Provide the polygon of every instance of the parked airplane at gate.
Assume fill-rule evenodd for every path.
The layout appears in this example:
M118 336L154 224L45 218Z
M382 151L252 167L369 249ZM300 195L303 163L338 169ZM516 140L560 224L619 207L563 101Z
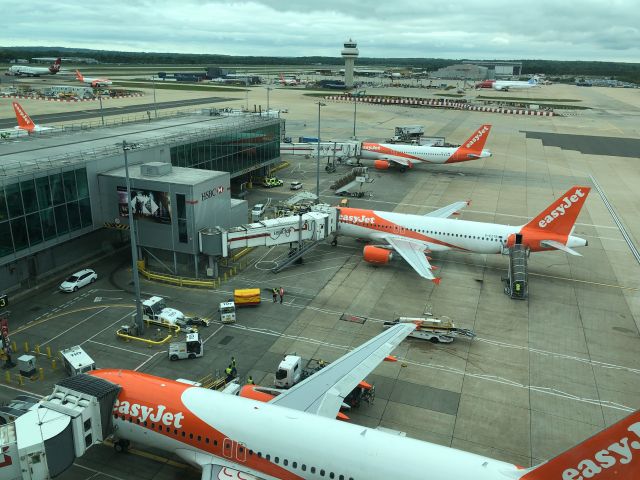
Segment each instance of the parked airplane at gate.
M538 84L538 77L534 75L530 80L526 81L506 81L502 80L500 81L496 81L492 84L494 89L500 91L507 91L513 89L524 89L536 87Z
M58 73L60 69L61 65L61 58L57 58L51 66L47 67L38 67L27 65L12 65L6 73L6 75L27 76L37 77L41 75L54 75Z
M285 78L281 72L279 75L279 83L284 86L296 86L301 84L301 81L296 79L297 78Z
M577 446L549 461L528 469L471 453L336 420L335 416L345 395L415 328L415 324L399 324L382 333L266 403L132 371L122 370L95 370L89 374L119 385L121 389L115 402L113 416L117 449L123 450L132 442L173 453L202 470L201 480L327 480L388 480L392 479L423 480L581 480L592 478L599 480L632 480L640 477L640 412L636 412Z
M385 144L362 142L360 158L374 160L374 169L386 170L392 165L398 166L402 172L418 163L442 164L447 163L454 163L474 160L492 156L491 151L483 149L491 129L492 125L483 125L478 129L459 147L440 147L417 145Z
M401 255L419 275L439 285L440 279L433 274L433 269L425 253L452 250L463 252L487 254L498 254L517 243L524 244L531 252L559 250L572 255L581 255L573 248L587 246L587 240L572 235L576 220L590 191L590 187L574 186L526 225L516 226L448 219L469 203L457 202L424 215L407 214L351 208L340 208L337 235L341 235L370 240L373 244L364 247L364 260L373 264L386 264L390 262L394 251ZM338 243L335 237L332 244Z
M84 83L90 84L94 88L112 85L112 81L108 79L104 78L96 78L83 76L77 69L76 71L76 79Z
M0 130L0 138L5 139L28 135L34 132L40 132L50 130L54 130L54 127L46 127L35 124L29 116L18 102L11 102L14 109L18 125L12 129L6 129Z

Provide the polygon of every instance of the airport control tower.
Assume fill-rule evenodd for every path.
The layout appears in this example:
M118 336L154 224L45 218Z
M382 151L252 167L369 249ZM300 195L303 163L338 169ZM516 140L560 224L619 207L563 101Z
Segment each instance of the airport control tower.
M358 56L359 52L357 48L357 43L351 39L350 39L344 43L344 47L341 53L343 58L345 59L345 85L348 89L353 87L354 65L355 60Z

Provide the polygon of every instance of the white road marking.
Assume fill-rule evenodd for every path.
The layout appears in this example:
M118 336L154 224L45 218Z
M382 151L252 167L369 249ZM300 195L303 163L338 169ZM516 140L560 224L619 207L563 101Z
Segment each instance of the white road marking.
M101 330L92 336L88 338L81 343L81 345L91 340L108 329L121 322L126 318L131 315L135 312L135 310L131 310L114 322ZM108 308L110 307L104 307L106 308L104 309Z
M78 323L46 341L41 343L40 346L43 346L49 343L65 334L70 331L80 326L95 316L101 313L109 308L110 307L104 307Z
M219 332L224 326L225 325L219 325L221 326L217 329L211 334L203 341L203 345L207 343L206 342Z
M94 340L86 340L86 341L82 343L92 343L100 345L111 348L120 350L139 355L148 357L152 357L152 355L147 354L124 348L113 345L106 344L101 342L98 342Z
M135 368L134 371L137 371L150 361L157 355L161 353L165 353L167 352L159 351L150 356L150 357Z

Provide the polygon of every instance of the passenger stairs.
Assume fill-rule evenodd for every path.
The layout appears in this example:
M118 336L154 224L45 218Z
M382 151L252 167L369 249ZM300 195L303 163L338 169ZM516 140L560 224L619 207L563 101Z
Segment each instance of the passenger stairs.
M512 298L517 299L524 300L528 298L528 266L527 262L528 254L527 246L517 243L508 249L509 259L509 267L507 276L503 278L505 285L504 292Z

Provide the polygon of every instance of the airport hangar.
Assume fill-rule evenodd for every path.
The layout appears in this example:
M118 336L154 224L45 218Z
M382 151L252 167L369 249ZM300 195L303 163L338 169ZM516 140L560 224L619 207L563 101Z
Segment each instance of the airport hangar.
M219 226L225 228L247 223L247 201L232 198L232 191L239 194L251 176L263 175L270 166L280 161L280 119L255 115L215 116L204 113L199 115L185 116L144 123L133 123L107 129L99 128L69 135L47 134L0 145L0 291L32 287L46 276L60 272L73 264L94 259L127 243L129 236L123 141L127 142L133 206L140 257L154 270L190 277L218 276L218 251L201 251L198 232ZM206 247L220 242L203 242Z

